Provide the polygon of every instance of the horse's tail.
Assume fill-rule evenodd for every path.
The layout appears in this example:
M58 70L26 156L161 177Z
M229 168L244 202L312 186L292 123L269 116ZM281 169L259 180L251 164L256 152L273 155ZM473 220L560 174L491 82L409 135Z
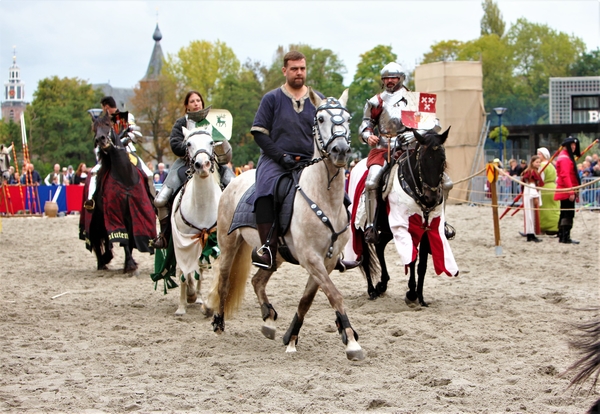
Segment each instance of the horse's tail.
M576 374L572 380L569 386L583 383L587 379L595 373L593 380L592 387L595 386L600 374L600 320L597 316L594 320L583 323L577 326L580 332L576 339L571 342L571 346L579 351L581 356L579 360L572 364L563 375L574 372Z
M363 255L362 263L360 269L363 275L367 280L368 283L375 285L381 281L382 272L381 265L379 259L377 255L376 246L370 243L367 243L361 235L361 239Z
M233 259L231 268L229 272L229 288L224 303L224 316L228 318L235 314L240 307L243 301L247 279L250 273L251 265L251 247L244 241L238 249ZM221 282L221 259L216 261L214 269L216 276L213 280L207 299L207 307L215 311L218 311L221 299L219 289Z

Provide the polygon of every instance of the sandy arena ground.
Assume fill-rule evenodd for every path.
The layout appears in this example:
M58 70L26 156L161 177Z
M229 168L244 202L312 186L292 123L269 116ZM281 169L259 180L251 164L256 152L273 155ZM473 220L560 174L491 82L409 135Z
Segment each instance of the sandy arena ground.
M543 243L528 243L517 232L522 229L522 214L501 220L502 256L495 256L491 208L453 205L447 207L448 221L457 228L457 238L450 243L462 272L459 280L449 281L434 277L430 260L424 293L430 308L412 311L403 303L407 280L393 245L388 246L388 262L393 272L387 294L374 302L367 299L366 284L359 270L331 274L334 281L343 293L350 320L367 357L361 362L348 362L334 323L335 316L324 295L319 293L302 329L297 354L286 354L281 338L290 323L308 276L303 269L286 264L275 273L267 289L279 314L277 340L271 341L261 335L261 311L249 284L241 312L227 322L225 335L216 336L197 305L190 307L185 317L174 317L179 291L174 289L166 295L150 281L154 255L133 253L140 266L139 276L122 275L123 255L120 247L109 271L96 271L96 260L78 238L78 216L51 218L2 218L0 282L0 412L37 412L114 413L127 412L265 412L484 413L515 412L540 413L582 413L599 397L597 389L589 393L589 381L579 394L567 388L570 377L559 376L578 356L568 345L575 324L592 318L593 314L580 309L599 305L599 258L600 212L577 212L572 236L580 245L559 244L557 239L542 235ZM202 292L207 292L210 275Z

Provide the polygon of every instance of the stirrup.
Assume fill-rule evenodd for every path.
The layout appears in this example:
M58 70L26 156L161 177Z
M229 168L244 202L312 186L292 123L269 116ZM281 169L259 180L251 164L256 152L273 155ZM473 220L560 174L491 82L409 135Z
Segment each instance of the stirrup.
M166 249L168 246L168 244L165 237L161 234L159 234L156 238L150 241L150 247L152 247L158 249Z
M258 248L255 247L252 251L252 265L268 270L272 270L274 266L274 262L273 257L270 246L265 244ZM263 258L266 252L269 258L269 263L264 263ZM258 254L260 250L261 254Z
M95 206L95 200L93 199L89 199L84 202L84 208L89 211L90 211L94 210Z
M446 222L444 222L444 233L447 240L452 240L454 239L456 235L456 232L455 228Z
M359 261L346 261L339 258L338 259L334 269L339 271L341 273L345 272L346 270L350 270L355 268L361 265L362 261L362 256Z
M374 226L372 225L367 227L366 228L363 233L364 235L364 240L368 243L374 244L378 243L379 239L379 236Z

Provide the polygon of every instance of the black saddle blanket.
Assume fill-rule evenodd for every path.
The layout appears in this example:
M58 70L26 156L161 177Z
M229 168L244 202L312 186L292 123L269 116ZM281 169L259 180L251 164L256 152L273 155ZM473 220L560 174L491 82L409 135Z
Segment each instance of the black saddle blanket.
M278 181L276 185L275 203L278 214L279 233L281 236L285 235L289 228L293 211L293 205L296 193L293 180L290 174L284 174ZM244 194L236 207L228 233L229 234L235 230L242 227L251 227L256 229L256 217L253 211L254 205L249 200L254 200L255 187L254 183Z

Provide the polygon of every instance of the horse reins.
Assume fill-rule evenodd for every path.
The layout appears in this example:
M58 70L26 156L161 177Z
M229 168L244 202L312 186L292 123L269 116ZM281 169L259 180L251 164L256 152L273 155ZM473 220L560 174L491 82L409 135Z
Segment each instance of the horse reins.
M439 183L436 187L429 186L423 179L422 170L422 166L420 161L421 149L424 145L419 144L415 151L415 161L417 166L419 182L415 179L412 167L410 161L411 156L409 155L401 160L407 163L410 174L415 187L414 193L404 178L404 174L401 167L399 177L403 190L411 196L420 207L422 211L426 216L438 206L442 203L444 197L440 197L442 190L443 180L443 172L440 174ZM430 207L425 206L421 200L424 196L424 191L428 190L438 193L438 200L434 206ZM423 190L419 188L418 182L420 183ZM437 150L437 148L433 148L433 150Z

